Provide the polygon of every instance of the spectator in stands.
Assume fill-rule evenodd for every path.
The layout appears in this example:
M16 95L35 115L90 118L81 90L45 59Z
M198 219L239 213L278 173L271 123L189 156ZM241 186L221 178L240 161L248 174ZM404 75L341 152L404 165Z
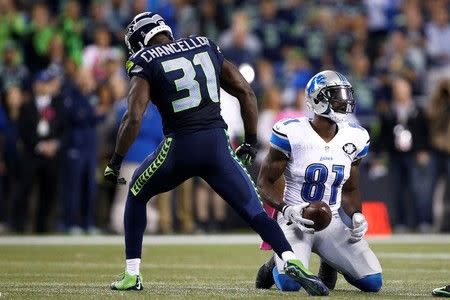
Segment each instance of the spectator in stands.
M100 26L95 29L95 40L94 44L88 45L83 51L82 59L83 67L92 73L94 80L98 83L107 79L106 63L113 53L115 49L111 47L111 36L109 31L106 26Z
M55 74L48 70L44 70L37 73L33 87L33 98L22 105L17 123L20 147L19 152L19 173L20 183L16 186L12 202L13 206L12 223L14 231L23 232L28 219L27 214L30 202L30 194L36 181L39 185L39 191L34 230L38 232L45 232L49 230L47 222L54 206L56 191L58 184L57 176L58 166L58 155L65 132L65 119L62 100L58 95L60 87L60 79Z
M176 36L177 37L187 37L194 34L198 34L199 30L199 18L197 10L193 6L188 0L174 0L172 2L174 6L176 13L177 26L178 30Z
M448 11L447 7L438 5L438 0L435 4L431 6L431 20L426 26L427 47L427 51L433 65L437 67L448 66L450 63L450 26L448 18Z
M306 108L305 99L305 91L306 85L304 86L299 88L296 95L294 105L284 106L282 110L278 112L279 113L275 116L274 123L275 123L283 119L292 118L297 118L305 116L312 116L312 112L310 111Z
M223 12L223 8L221 2L216 0L202 0L200 3L200 19L199 34L206 36L215 42L217 42L219 38L220 33L226 28L226 17Z
M309 16L309 21L303 33L302 42L305 54L314 69L318 70L322 69L323 64L329 59L328 54L327 31L333 27L332 23L334 18L331 8L324 6L320 7L317 7L315 11Z
M353 86L354 90L354 96L357 102L356 115L361 125L366 128L369 128L375 120L376 117L375 112L375 100L373 90L374 92L374 82L369 75L370 63L367 56L363 53L359 53L351 56L350 65L351 63L351 70L349 79Z
M126 185L117 186L116 192L112 206L110 216L110 227L114 233L124 233L123 222L123 218L125 207L125 202L129 188L128 184L131 180L133 174L136 169L145 158L156 150L163 139L162 124L161 118L155 105L150 104L145 112L140 132L124 159L121 168L120 173L127 181ZM158 222L157 213L154 207L156 204L154 200L167 202L171 201L170 196L170 192L158 195L147 207L147 218L148 216L147 230L151 232L156 232ZM116 127L117 129L127 108L126 99L123 99L115 105L114 109L116 118ZM164 233L170 232L171 228L163 228Z
M80 6L79 1L73 0L66 1L63 6L63 10L61 18L59 21L59 29L62 35L63 42L64 46L67 50L67 55L72 59L78 64L82 63L81 62L82 50L84 45L83 38L83 33L85 29L85 22L81 15L81 10Z
M6 43L11 40L18 40L22 38L27 31L26 15L22 11L18 11L16 7L16 1L10 0L2 0L0 3L0 49L3 49Z
M421 87L419 83L421 77L422 67L420 64L421 59L417 59L404 30L405 29L396 29L390 33L389 40L387 40L385 45L386 51L382 57L376 62L376 67L378 70L383 69L387 70L390 75L403 77L408 80L413 88L414 94L419 94L423 91L416 89Z
M47 68L49 61L48 53L50 42L56 31L51 23L48 6L42 2L38 2L33 5L32 11L31 28L26 38L23 49L25 54L25 59L26 65L34 75L39 70Z
M250 27L248 15L242 11L238 11L234 13L230 28L221 35L218 42L221 47L225 57L234 63L239 66L244 63L254 64L256 62L256 58L259 54L261 49L261 44L257 37L250 32Z
M390 29L392 29L394 25L393 23L398 12L398 5L402 2L400 1L382 0L378 1L364 0L364 4L366 8L368 28L368 33L370 37L370 41L368 49L368 55L371 61L375 61L375 59L378 55L378 52L384 42L385 41Z
M255 28L255 32L262 44L262 50L261 54L263 58L270 60L274 63L281 63L283 47L286 43L286 36L288 28L288 24L278 16L278 8L275 0L262 0L259 5L260 18L259 18Z
M8 41L5 45L3 51L3 60L1 65L0 63L0 92L4 92L11 86L18 86L23 89L27 89L30 85L29 80L29 72L26 66L20 63L19 55L16 43L12 41Z
M274 67L271 61L265 59L261 59L257 61L256 70L256 76L255 81L253 84L254 90L258 100L262 99L263 93L264 95L265 90L279 83L279 78L276 78ZM262 103L257 103L260 104Z
M226 212L226 207L225 202L217 193L213 191L207 183L203 180L199 180L196 185L195 194L196 227L196 232L201 233L209 232L210 233L214 233L222 231L225 229Z
M103 0L94 0L90 2L88 18L87 16L86 23L84 33L84 40L85 44L91 44L95 43L96 29L100 27L106 27L107 30L109 30L108 24L108 20L107 7ZM83 63L83 57L82 60Z
M63 207L63 230L70 233L77 234L83 230L89 233L97 233L94 217L96 198L96 185L95 174L97 163L97 154L96 127L99 117L96 112L96 104L93 100L95 94L96 84L88 70L80 68L75 74L74 78L66 78L65 86L63 91L64 95L64 106L66 113L67 127L66 140L62 155L62 173L60 201ZM70 173L65 171L70 169Z
M407 215L408 209L411 205L414 209L415 219L412 225L417 227L420 232L428 232L432 230L432 188L431 184L432 166L430 156L428 140L429 136L427 123L422 109L415 104L412 98L411 86L406 79L397 78L392 81L393 101L388 111L380 116L381 129L379 137L374 146L375 154L385 150L389 156L389 168L392 186L391 185L390 213L395 230L400 231L406 230L408 224Z
M171 212L175 211L175 218L179 226L179 232L187 234L193 232L195 227L194 220L193 190L193 179L189 179L180 185L174 190L175 209L173 209L173 202L169 197L169 201L165 201L161 198L158 202L158 207L160 218L160 227L162 234L166 231L164 228L168 229L166 232L172 232L175 224L174 219Z
M425 51L426 39L425 28L423 20L424 18L421 12L420 1L405 1L403 7L403 12L404 22L400 26L405 28L406 35L410 43L411 47L415 49L415 51L419 52L421 57L425 57Z
M20 165L17 151L18 129L18 125L17 123L21 106L23 102L23 93L18 86L9 86L7 90L2 93L2 104L0 104L0 108L3 112L2 117L0 117L3 129L1 134L2 138L0 149L2 146L0 162L3 175L0 175L3 185L3 190L1 196L3 220L0 215L0 224L2 221L7 225L10 221L9 219L11 211L11 195L18 183L20 185L19 167Z
M285 62L283 66L282 73L280 76L283 76L285 87L283 94L283 105L286 106L295 105L296 98L299 90L305 88L307 83L311 78L314 74L313 70L310 63L301 51L297 48L291 48L286 51L286 55Z
M257 130L258 134L258 143L261 149L258 153L256 161L260 164L266 156L270 147L270 139L273 125L275 124L275 119L281 109L281 93L280 89L276 86L272 86L266 90L263 96L263 101L262 106L259 112L258 121L258 126Z
M50 42L48 54L49 60L49 64L48 68L53 70L55 72L60 76L63 76L64 72L64 61L65 55L64 42L62 36L59 34L55 34L52 38Z
M4 232L6 228L6 221L7 213L6 194L4 186L5 186L7 169L6 168L6 153L5 155L6 149L6 130L8 121L6 112L0 103L0 233Z
M444 193L443 222L441 230L445 232L450 232L450 117L450 79L444 79L439 82L438 86L433 95L427 109L429 120L431 145L433 152L435 172L432 178L433 183L432 186L434 190L439 179L443 178L445 185Z
M124 34L125 34L125 29L129 20L133 18L130 12L131 9L128 0L113 0L106 4L107 8L106 10L107 16L106 21L107 19L109 29L113 32L113 44L118 44L122 43Z

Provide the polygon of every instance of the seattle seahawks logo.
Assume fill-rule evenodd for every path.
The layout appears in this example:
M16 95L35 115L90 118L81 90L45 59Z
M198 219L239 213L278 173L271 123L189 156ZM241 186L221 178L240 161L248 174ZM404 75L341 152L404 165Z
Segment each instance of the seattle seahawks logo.
M342 148L344 152L348 154L349 155L353 154L356 150L356 146L352 143L346 143Z

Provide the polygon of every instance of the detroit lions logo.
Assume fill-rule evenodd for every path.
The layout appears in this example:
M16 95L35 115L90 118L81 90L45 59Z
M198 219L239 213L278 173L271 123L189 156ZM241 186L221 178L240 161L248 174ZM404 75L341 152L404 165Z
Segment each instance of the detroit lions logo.
M321 74L320 74L318 75L317 75L312 79L310 84L307 88L307 91L308 95L312 93L314 91L317 84L325 84L326 80L326 79L325 75Z
M352 143L346 143L342 148L346 154L347 153L349 155L353 154L356 150L356 146Z

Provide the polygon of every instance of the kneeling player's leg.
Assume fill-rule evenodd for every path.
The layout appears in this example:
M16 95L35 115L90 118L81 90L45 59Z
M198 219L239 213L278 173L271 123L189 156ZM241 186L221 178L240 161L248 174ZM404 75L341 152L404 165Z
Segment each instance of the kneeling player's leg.
M361 290L367 292L376 292L380 290L382 285L382 270L379 261L373 252L369 247L367 241L363 239L355 243L351 243L348 241L350 237L350 232L339 216L335 214L332 219L332 221L328 227L322 231L316 233L316 241L314 249L319 255L324 260L331 266L343 274L348 282Z
M264 241L271 245L275 253L286 262L284 269L287 275L293 278L302 285L309 294L314 295L327 295L329 292L325 285L296 258L283 232L275 220L269 217L263 209L255 186L246 170L238 160L230 146L223 132L217 136L217 150L214 161L209 167L204 170L202 177L261 237Z
M377 292L381 289L382 285L382 274L380 273L375 273L377 274L373 274L365 276L359 279L352 278L350 275L344 275L344 276L347 281L348 282L362 291L367 292Z
M299 291L301 287L300 284L293 279L287 275L283 273L279 273L277 267L274 267L272 272L274 281L278 289L282 291Z

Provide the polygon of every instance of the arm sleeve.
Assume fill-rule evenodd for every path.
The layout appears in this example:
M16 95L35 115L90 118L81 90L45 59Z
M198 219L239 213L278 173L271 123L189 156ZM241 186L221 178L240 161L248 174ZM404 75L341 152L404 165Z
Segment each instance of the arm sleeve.
M363 158L363 157L367 156L369 150L370 142L370 137L368 133L364 128L362 131L359 144L358 145L355 157L354 157L353 161L356 161Z
M275 124L272 129L272 134L270 140L270 145L284 154L289 158L291 154L291 147L287 133L286 126L280 121Z

